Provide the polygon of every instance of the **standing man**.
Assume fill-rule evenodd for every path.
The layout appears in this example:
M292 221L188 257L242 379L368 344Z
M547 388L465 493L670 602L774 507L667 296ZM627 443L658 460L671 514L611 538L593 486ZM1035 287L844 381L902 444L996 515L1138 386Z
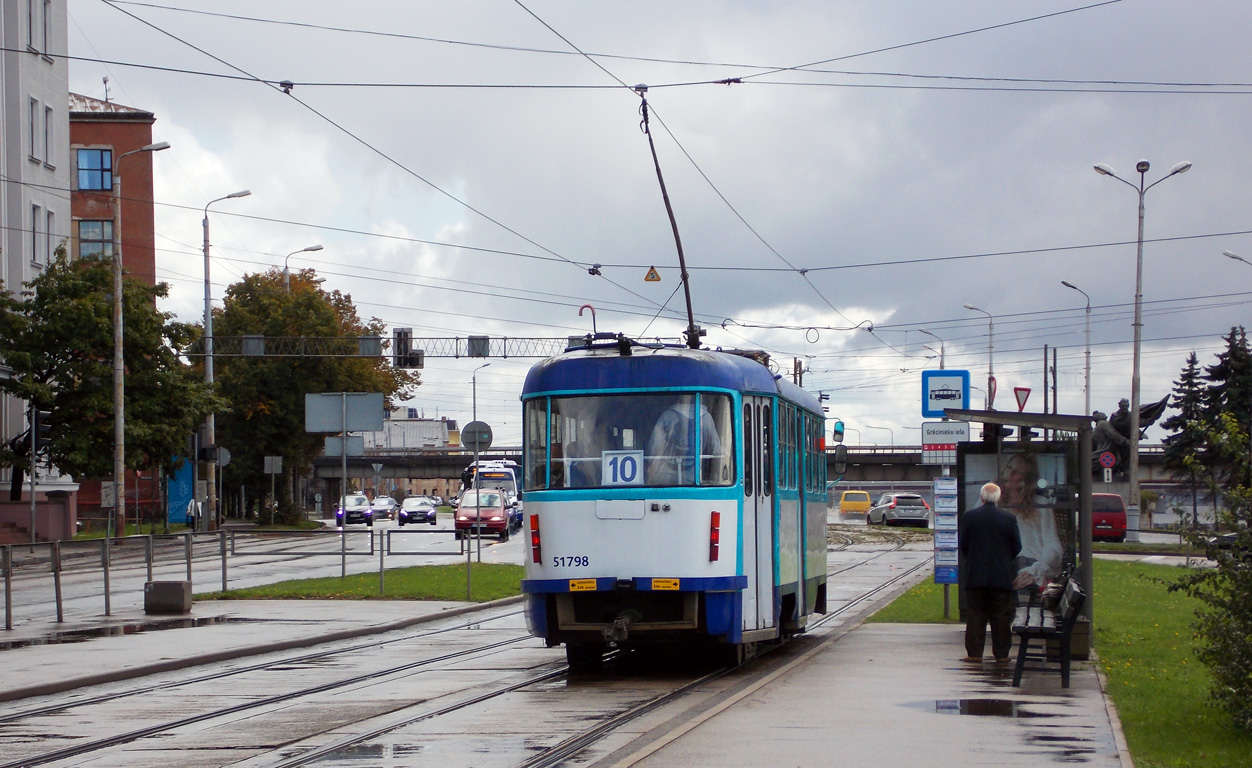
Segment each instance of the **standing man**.
M986 483L980 490L981 505L965 513L960 521L958 535L959 549L965 560L965 596L968 603L965 642L967 654L964 661L981 662L985 643L987 623L991 626L992 648L996 663L1007 663L1012 646L1013 584L1016 574L1015 559L1022 549L1018 523L1014 515L997 508L1002 489L994 483Z

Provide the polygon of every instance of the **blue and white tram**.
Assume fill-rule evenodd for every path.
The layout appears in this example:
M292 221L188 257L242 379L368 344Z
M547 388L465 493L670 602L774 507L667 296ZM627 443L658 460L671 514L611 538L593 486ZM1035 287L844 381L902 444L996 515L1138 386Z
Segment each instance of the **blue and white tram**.
M589 345L540 362L529 371L523 390L525 523L529 539L523 584L529 630L550 645L565 644L571 664L591 663L612 644L623 647L647 643L713 644L737 662L753 654L755 644L803 631L808 615L826 611L826 468L823 412L818 399L769 372L764 355L634 345L621 337L609 346Z

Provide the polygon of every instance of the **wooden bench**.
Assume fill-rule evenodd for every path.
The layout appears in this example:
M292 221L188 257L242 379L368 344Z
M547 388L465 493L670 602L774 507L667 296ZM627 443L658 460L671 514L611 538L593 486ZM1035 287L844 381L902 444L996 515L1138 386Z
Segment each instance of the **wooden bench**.
M1037 660L1044 664L1058 655L1063 688L1069 688L1071 653L1071 636L1086 596L1077 582L1072 578L1067 581L1065 589L1058 606L1055 610L1045 609L1037 599L1019 609L1013 630L1020 639L1012 686L1019 687L1028 659ZM1059 647L1058 653L1050 655L1048 649L1049 641L1056 641ZM1030 651L1032 641L1039 641L1039 652ZM1031 670L1049 670L1047 666L1037 666Z

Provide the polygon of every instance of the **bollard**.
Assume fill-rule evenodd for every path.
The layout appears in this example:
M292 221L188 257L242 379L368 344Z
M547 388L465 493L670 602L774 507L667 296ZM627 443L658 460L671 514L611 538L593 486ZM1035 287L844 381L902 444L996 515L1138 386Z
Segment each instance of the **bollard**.
M383 545L383 537L385 532L381 530L378 532L379 542L379 560L380 564L379 577L379 592L380 596L384 595L384 555L385 549ZM374 537L371 534L371 545Z
M102 541L101 555L103 572L104 610L106 616L111 616L110 591L110 539L107 535Z
M11 545L5 545L3 548L3 558L0 567L3 571L5 586L5 627L6 631L11 631L13 626L12 617L12 558Z
M145 540L145 550L147 569L147 581L153 581L153 575L154 545L152 534L148 534Z
M51 559L54 582L54 588L57 623L63 623L63 607L62 594L61 571L60 542L54 540L51 544Z
M227 530L222 527L219 531L219 552L221 560L221 590L223 593L227 592Z
M189 531L185 534L185 549L186 571L186 581L191 584L192 580L193 539L193 533Z
M346 525L340 528L341 546L341 578L346 578Z

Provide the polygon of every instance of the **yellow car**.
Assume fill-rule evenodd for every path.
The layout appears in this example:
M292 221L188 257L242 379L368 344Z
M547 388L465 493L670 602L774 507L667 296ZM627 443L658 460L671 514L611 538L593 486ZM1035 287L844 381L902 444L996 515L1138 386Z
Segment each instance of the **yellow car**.
M864 514L868 513L872 505L870 496L867 491L844 491L841 497L839 506L840 514L846 515L855 514Z

